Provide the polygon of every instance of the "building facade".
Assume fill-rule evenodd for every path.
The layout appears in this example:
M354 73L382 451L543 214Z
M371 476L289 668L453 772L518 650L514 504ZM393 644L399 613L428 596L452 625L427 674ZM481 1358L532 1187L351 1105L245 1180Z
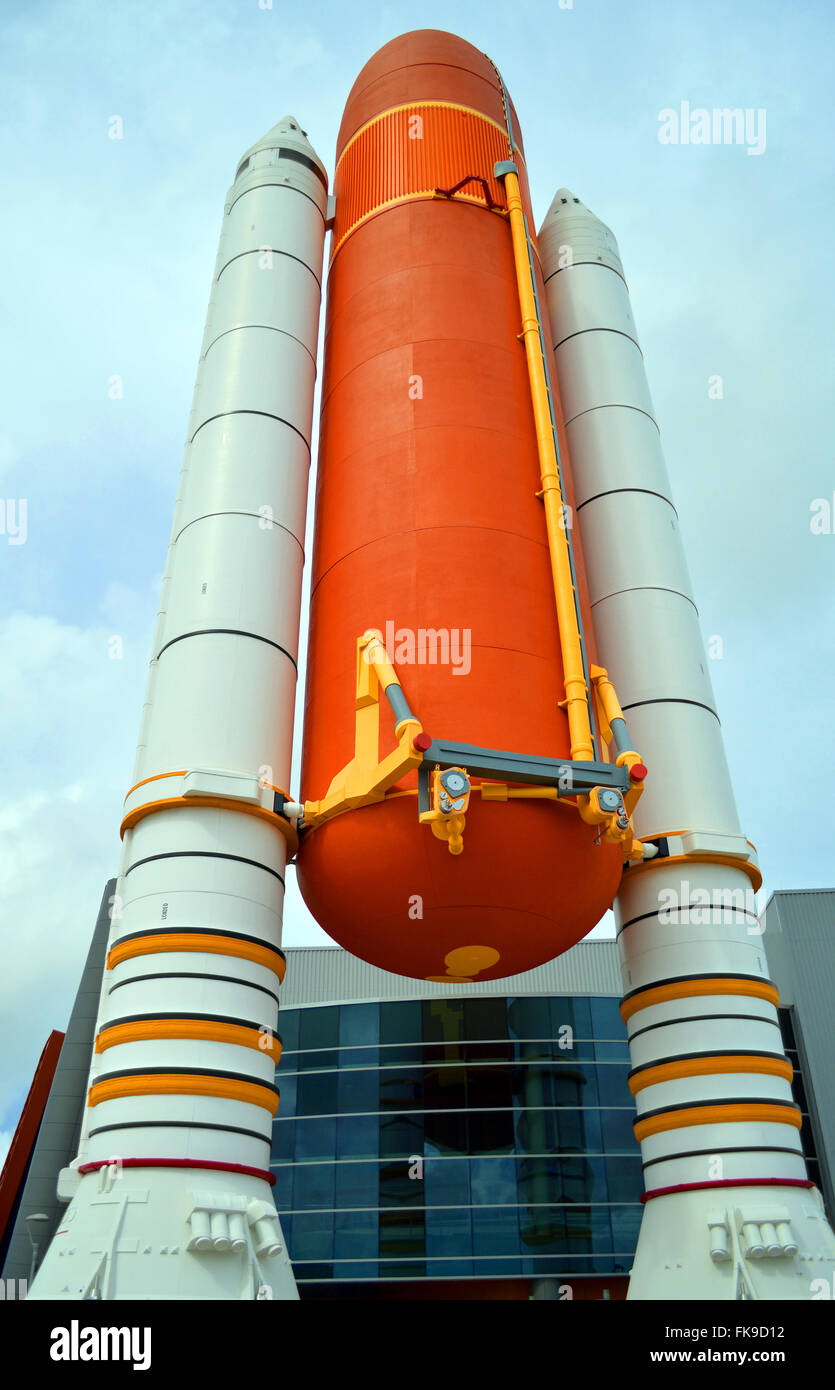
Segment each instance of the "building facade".
M503 981L465 986L423 983L382 972L336 948L290 949L280 1017L283 1048L277 1078L282 1094L272 1144L277 1203L302 1297L623 1298L637 1240L643 1188L640 1154L633 1132L634 1102L628 1086L629 1052L619 1009L620 975L616 941L590 941L537 970ZM821 1086L830 1084L834 1046L811 997L803 1000L815 1037L804 1045L785 940L780 960L781 1022L785 1046L795 1068L794 1094L803 1112L802 1142L812 1176L829 1202L832 1149L810 1077L822 1067ZM819 894L805 909L832 916L835 894ZM794 895L777 894L770 902L765 929L776 933L781 900ZM799 943L803 929L794 921L785 938Z
M280 1014L282 1052L276 1078L281 1094L272 1151L276 1201L302 1298L616 1299L625 1297L640 1221L643 1186L639 1148L634 1137L626 1030L619 1013L621 981L616 940L585 941L542 968L506 980L471 985L426 983L382 972L336 947L288 948ZM794 1067L794 1095L803 1113L802 1141L812 1177L821 1188L832 1218L835 1163L835 1047L831 1023L835 970L835 891L774 894L762 922L772 976L780 991L783 1038ZM85 1099L81 1053L90 1054L106 932L106 894L55 1081L6 1241L5 1279L27 1278L32 1247L24 1222L36 1210L49 1216L44 1246L61 1213L53 1194L57 1170L71 1155Z

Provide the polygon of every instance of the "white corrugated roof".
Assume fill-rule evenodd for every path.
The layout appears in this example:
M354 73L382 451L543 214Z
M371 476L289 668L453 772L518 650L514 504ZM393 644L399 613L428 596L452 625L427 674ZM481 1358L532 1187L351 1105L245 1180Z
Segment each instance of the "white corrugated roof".
M281 990L281 1003L285 1009L313 1004L425 998L500 995L606 995L620 997L622 989L617 944L615 940L597 940L578 944L554 960L533 970L499 980L469 984L443 984L426 982L390 973L373 966L338 947L286 947L287 971Z

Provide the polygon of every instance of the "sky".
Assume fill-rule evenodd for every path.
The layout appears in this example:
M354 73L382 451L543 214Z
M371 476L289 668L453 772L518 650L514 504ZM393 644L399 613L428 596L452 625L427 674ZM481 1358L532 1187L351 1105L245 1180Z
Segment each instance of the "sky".
M716 653L711 671L743 828L759 848L765 890L833 886L832 691L835 672L835 476L831 443L832 201L831 55L835 14L828 0L634 0L529 0L370 5L272 0L34 0L0 10L0 145L5 178L2 224L0 423L0 879L4 963L0 981L0 1160L14 1128L39 1054L51 1028L65 1029L105 881L118 872L120 803L130 782L150 645L224 200L241 153L288 112L297 116L329 170L344 101L359 69L383 42L416 27L451 29L496 59L520 116L537 222L559 186L567 186L613 228L620 245L705 638ZM691 111L742 107L753 121L748 144L669 143L658 137L686 102ZM288 875L285 945L326 943Z

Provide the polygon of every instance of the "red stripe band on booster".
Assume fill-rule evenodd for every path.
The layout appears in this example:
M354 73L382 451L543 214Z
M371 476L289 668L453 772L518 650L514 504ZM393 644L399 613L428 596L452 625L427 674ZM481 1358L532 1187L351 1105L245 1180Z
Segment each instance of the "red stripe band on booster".
M161 1168L205 1169L226 1171L255 1177L267 1182L273 1187L277 1181L275 1175L268 1170L264 1170L249 1166L227 1162L191 1159L159 1158L129 1158L127 1159L103 1159L80 1165L78 1170L82 1175L115 1164L123 1168L140 1168L144 1167Z
M679 1184L647 1191L641 1196L640 1201L644 1203L654 1198L682 1192L716 1188L747 1186L793 1186L811 1188L815 1186L813 1181L806 1179L776 1178L741 1178Z

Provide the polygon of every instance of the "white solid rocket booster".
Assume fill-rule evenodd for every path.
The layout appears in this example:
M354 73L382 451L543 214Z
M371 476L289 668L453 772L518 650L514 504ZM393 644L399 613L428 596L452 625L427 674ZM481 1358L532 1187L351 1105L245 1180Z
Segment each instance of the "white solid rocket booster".
M271 1193L269 1165L276 1087L278 993L285 966L280 948L285 869L296 835L283 810L289 787L306 507L328 176L295 119L287 116L245 154L228 194L161 599L134 778L125 802L124 841L79 1156L58 1182L70 1204L29 1294L36 1299L199 1299L296 1298L297 1293Z
M558 191L538 235L596 637L649 775L634 817L637 836L658 848L655 857L626 869L615 906L637 1118L645 1178L645 1208L628 1297L642 1299L810 1298L811 1279L834 1275L835 1241L801 1155L800 1112L791 1098L791 1065L785 1057L753 893L761 881L753 847L740 830L679 530L617 245L613 234L567 190Z

